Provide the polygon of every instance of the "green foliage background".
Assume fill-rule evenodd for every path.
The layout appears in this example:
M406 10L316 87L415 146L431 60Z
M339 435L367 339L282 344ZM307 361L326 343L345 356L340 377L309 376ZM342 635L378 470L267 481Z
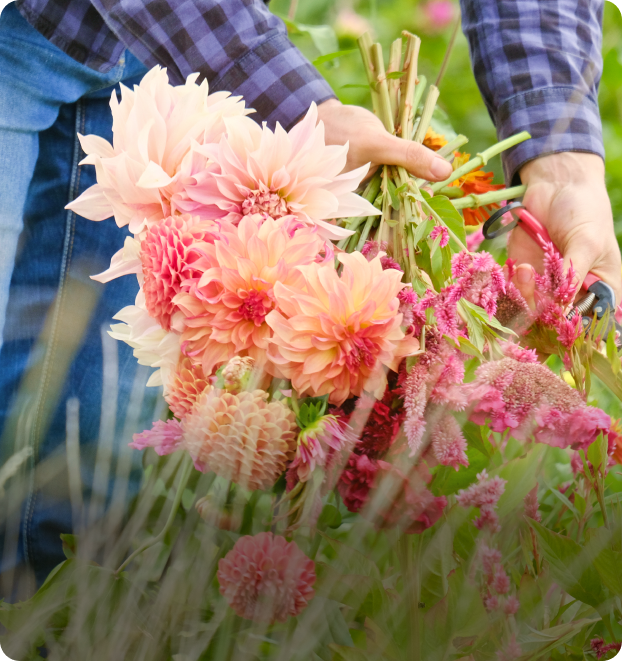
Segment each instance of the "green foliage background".
M330 25L336 28L339 50L356 49L356 41L353 35L348 35L340 25L339 16L343 10L352 9L369 22L373 29L374 37L385 46L385 61L388 61L388 45L406 29L421 36L423 41L420 58L420 70L430 81L434 82L453 29L451 25L439 32L430 25L422 9L424 3L419 0L300 0L295 8L295 21L304 25ZM606 152L607 182L615 219L618 242L622 239L622 14L611 2L605 2L603 53L604 69L599 96ZM478 90L471 68L466 37L460 32L446 73L441 85L440 107L446 111L454 127L470 137L467 149L470 153L478 153L496 141L495 130ZM369 96L366 90L352 85L366 85L365 77L357 49L333 62L318 64L319 69L344 103L369 106ZM312 61L322 54L308 33L290 35L292 39ZM276 14L286 17L292 8L292 0L272 0L270 6ZM502 172L499 158L490 163L500 182ZM318 42L329 51L331 41Z

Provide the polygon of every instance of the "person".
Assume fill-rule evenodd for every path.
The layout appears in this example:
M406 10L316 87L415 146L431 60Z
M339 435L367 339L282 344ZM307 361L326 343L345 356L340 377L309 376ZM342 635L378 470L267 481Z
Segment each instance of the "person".
M402 165L417 176L439 182L449 175L452 167L427 148L389 135L374 115L363 108L342 105L321 76L288 40L285 27L260 0L74 0L60 4L49 0L20 0L5 9L0 18L0 262L0 330L7 316L0 362L0 453L19 458L28 474L25 493L17 493L4 511L1 567L3 596L15 596L15 575L40 583L63 556L58 534L93 520L116 492L116 478L136 474L119 458L129 435L158 413L155 395L144 395L145 378L127 347L109 343L105 331L113 314L133 301L137 287L128 277L102 286L87 277L102 270L111 254L121 247L125 234L111 222L96 227L63 207L94 183L93 168L81 165L77 133L92 133L112 139L107 99L120 83L131 85L156 63L167 67L171 82L180 83L195 70L208 79L211 90L227 90L243 96L258 120L291 128L315 101L330 144L350 143L348 169L372 162ZM463 27L469 39L476 77L501 137L526 129L535 137L504 157L507 182L520 178L528 185L525 203L547 227L553 239L582 276L591 270L613 286L621 301L620 262L604 180L603 152L596 96L602 62L599 55L603 1L563 0L551 4L528 0L519 1L463 0ZM522 263L539 265L539 249L515 231L509 252ZM534 291L530 267L518 268L518 286L528 295ZM80 481L90 504L87 514L82 514Z

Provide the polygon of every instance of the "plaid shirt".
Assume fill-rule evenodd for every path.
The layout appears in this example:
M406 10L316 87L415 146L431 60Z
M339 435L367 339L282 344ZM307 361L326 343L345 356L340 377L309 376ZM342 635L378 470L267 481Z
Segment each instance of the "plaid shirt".
M149 68L157 64L167 67L170 81L176 84L182 83L190 73L199 72L207 78L212 90L227 90L244 97L247 106L255 108L260 118L273 127L278 120L288 130L298 121L314 101L319 104L335 95L319 73L289 41L283 22L272 14L262 0L17 0L18 9L29 22L52 43L76 60L103 73L116 65L126 47Z
M523 164L541 155L564 151L594 152L604 158L602 131L598 105L598 88L602 71L602 23L604 0L462 0L463 28L469 42L475 76L501 140L526 129L533 138L504 154L504 167L507 181L517 183L517 172Z
M263 120L290 128L304 113L312 101L319 103L334 96L327 83L287 38L283 23L269 12L262 0L18 0L18 7L27 20L49 40L77 60L102 72L114 67L126 46L149 67L159 63L167 67L172 81L180 84L190 72L199 71L207 77L213 89L224 89L243 95L248 105L254 107ZM507 181L514 179L521 165L540 155L561 151L586 151L604 156L597 95L602 66L601 56L603 0L462 0L464 31L469 41L475 75L501 139L526 129L534 138L503 155Z

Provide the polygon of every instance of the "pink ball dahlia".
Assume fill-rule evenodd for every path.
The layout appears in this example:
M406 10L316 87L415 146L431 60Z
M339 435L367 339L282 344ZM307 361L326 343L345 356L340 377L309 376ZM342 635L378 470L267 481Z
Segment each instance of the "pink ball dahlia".
M181 290L182 282L194 274L192 265L199 257L202 244L206 241L213 242L217 225L211 221L204 221L186 215L167 218L160 223L151 226L146 232L141 244L141 257L143 276L143 291L148 312L165 330L169 330L171 325L171 317L178 309L173 299Z
M559 447L587 448L596 438L600 432L607 432L611 425L611 418L601 410L587 405L576 390L572 388L545 366L539 363L527 363L508 358L481 365L476 372L476 378L469 387L469 402L474 407L470 419L477 424L484 424L489 418L492 431L502 432L509 428L513 430L513 435L518 438L527 438L531 433L540 442Z
M312 587L316 578L314 562L303 553L294 542L288 542L282 537L276 536L270 532L265 532L252 536L244 536L238 539L231 551L219 561L217 576L220 586L220 592L236 614L243 618L260 622L285 622L289 616L295 617L304 610L313 596L314 592Z
M361 253L339 254L344 269L340 276L332 264L312 264L298 269L305 280L298 286L275 285L274 292L278 307L267 316L266 321L275 334L268 351L271 360L299 393L317 396L328 394L330 402L339 405L352 395L361 395L364 389L382 399L386 385L385 366L396 370L401 358L419 351L419 341L412 337L406 337L401 327L402 316L398 311L400 304L398 293L405 286L401 281L402 273L393 269L383 270L381 263L382 252L369 262Z
M171 410L177 418L182 419L191 411L196 401L206 390L211 389L210 380L206 378L200 364L194 363L187 357L183 357L166 386L164 396Z
M223 227L218 239L213 245L206 245L201 259L193 266L199 270L198 275L174 301L185 314L182 342L185 353L202 361L205 373L210 374L215 366L235 356L251 355L260 366L266 362L266 351L273 333L265 318L277 305L274 290L275 283L285 286L297 286L304 280L297 267L312 264L324 247L324 241L311 229L299 226L292 217L275 220L256 215L244 217L237 228L227 223Z
M206 392L199 398L190 414L183 420L184 446L192 457L196 465L241 485L248 490L267 489L271 488L285 469L287 463L293 459L296 448L296 427L294 413L281 401L267 402L268 394L262 390L244 391L236 394L214 389Z

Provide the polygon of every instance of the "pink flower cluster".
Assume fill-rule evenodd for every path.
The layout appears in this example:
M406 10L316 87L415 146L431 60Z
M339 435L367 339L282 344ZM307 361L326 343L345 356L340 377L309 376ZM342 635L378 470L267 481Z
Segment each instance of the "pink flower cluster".
M478 482L471 485L465 490L462 490L458 493L457 500L460 505L464 507L478 507L480 510L480 516L473 522L478 529L488 528L495 533L499 529L498 516L495 510L498 502L505 489L506 481L498 477L489 478L486 470L483 471L477 475Z
M492 431L503 432L510 428L515 438L526 439L532 434L536 441L559 447L587 448L601 432L607 432L611 425L611 418L600 409L586 405L578 392L569 386L544 365L533 362L522 362L509 357L501 360L483 364L476 370L476 378L469 386L469 403L472 407L471 420L477 424L485 424L488 420Z

